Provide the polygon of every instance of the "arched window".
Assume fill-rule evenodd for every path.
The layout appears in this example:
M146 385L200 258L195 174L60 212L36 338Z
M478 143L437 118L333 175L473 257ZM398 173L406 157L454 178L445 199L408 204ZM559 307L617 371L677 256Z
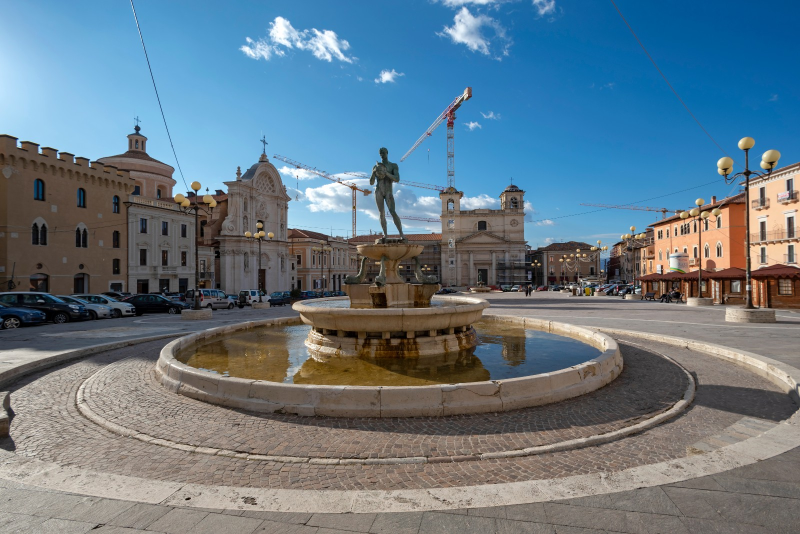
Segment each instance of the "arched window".
M112 248L120 248L120 232L118 231L114 231L112 235Z
M683 252L684 253L688 253L688 247L684 247Z
M703 229L704 231L708 231L709 227L709 222L707 218L703 220Z
M119 197L115 195L112 199L112 212L115 213L120 213L120 201Z
M34 223L31 230L32 245L39 245L39 228L38 224Z
M698 229L697 226L697 220L693 221L693 228L692 232L696 233Z
M81 237L81 247L84 248L88 248L88 231L85 229L83 229Z
M486 221L478 221L478 223L477 227L478 231L486 231L487 229L487 225Z
M202 220L201 222L200 220L200 236L203 237L204 237L204 230L207 223L207 221L206 220Z
M511 200L510 205L511 209L517 209L518 207L518 201L516 197L512 197Z
M79 188L77 192L77 207L82 208L86 208L86 193L84 189L83 188Z
M717 229L722 228L722 217L720 216L718 216L716 222L716 227L719 228Z
M76 228L75 233L75 244L76 248L81 248L81 232L80 228Z
M42 179L36 179L34 183L34 200L45 201L45 185Z
M716 244L716 257L719 258L723 257L723 249L721 241Z
M710 248L708 244L705 244L704 249L704 257L706 258L710 258Z
M135 140L135 148L138 149L139 147L139 141L137 140Z
M662 251L663 250L659 250L659 261L662 261L663 260Z
M39 244L43 246L47 246L47 228L46 224L42 224L40 229L40 233Z
M244 199L243 200L243 211L246 212L247 212L248 208L248 203L246 198Z
M162 189L157 187L156 194L157 199L161 199L162 197Z
M447 210L449 211L453 211L454 209L454 200L452 199L448 199L447 204Z
M693 249L693 257L696 259L698 256L698 250L697 246L694 246Z

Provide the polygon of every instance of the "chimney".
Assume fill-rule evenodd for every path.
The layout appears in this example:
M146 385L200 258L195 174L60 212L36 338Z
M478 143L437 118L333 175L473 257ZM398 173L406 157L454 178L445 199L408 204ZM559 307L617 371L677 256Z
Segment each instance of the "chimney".
M716 200L716 196L712 196L711 199L711 204L712 204L716 203L717 199Z

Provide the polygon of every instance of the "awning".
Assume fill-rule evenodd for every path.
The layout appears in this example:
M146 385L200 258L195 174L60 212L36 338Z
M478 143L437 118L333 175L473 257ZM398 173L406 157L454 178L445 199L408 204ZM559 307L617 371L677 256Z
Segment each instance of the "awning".
M719 280L743 280L746 278L746 274L745 270L737 267L733 267L718 271L710 272L708 276L710 279Z
M800 278L800 268L782 264L780 265L767 266L751 272L751 278Z

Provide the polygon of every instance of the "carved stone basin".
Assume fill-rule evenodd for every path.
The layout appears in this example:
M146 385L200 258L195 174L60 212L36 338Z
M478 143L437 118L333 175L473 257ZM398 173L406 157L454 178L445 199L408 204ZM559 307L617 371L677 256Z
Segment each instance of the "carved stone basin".
M386 244L366 244L357 246L358 252L362 255L379 262L384 255L389 260L397 262L415 257L422 253L424 249L423 245L418 245L394 243Z

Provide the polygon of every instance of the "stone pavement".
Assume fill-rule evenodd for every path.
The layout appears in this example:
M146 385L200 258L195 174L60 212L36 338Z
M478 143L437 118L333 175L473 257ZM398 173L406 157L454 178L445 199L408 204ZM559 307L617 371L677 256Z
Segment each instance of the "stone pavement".
M320 514L209 510L86 497L40 489L0 479L0 532L238 532L306 532L310 533L363 532L543 532L572 533L617 532L797 532L800 521L800 449L795 449L768 459L719 474L680 483L560 501L455 510L376 514ZM800 315L779 311L779 325L726 325L722 309L691 309L684 306L603 298L569 298L564 295L537 294L526 299L522 294L491 295L492 312L541 317L578 324L654 332L707 341L749 350L798 366L800 358ZM704 407L701 403L692 409L710 408L723 413L725 405L713 405L713 394ZM707 443L730 438L724 434L704 438ZM738 420L743 416L740 409L727 413ZM84 456L91 456L91 444L84 445ZM701 377L699 391L708 382ZM78 338L70 338L70 344L79 344ZM41 329L24 329L23 333Z

